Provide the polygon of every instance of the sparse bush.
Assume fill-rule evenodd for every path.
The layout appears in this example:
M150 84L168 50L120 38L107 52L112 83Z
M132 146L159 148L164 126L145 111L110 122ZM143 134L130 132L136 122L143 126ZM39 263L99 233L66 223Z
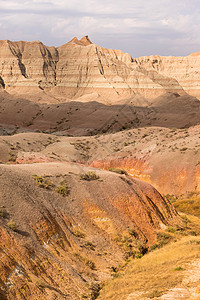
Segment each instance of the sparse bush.
M135 256L135 258L139 259L143 257L143 254L141 253L136 253Z
M176 231L172 226L168 226L167 231L173 233L177 232Z
M85 246L94 251L95 250L95 246L90 242L88 240L85 244Z
M91 292L91 300L94 300L99 296L101 288L103 287L101 286L97 283L93 283L90 288Z
M162 294L163 293L157 290L154 290L148 294L147 295L148 298L153 299L161 296Z
M60 194L64 197L68 195L69 195L70 190L67 184L63 182L61 182L59 186L58 184L55 188L55 191Z
M183 267L179 266L175 268L174 267L173 271L179 271L183 270Z
M51 189L49 188L54 186L52 182L48 179L47 179L43 176L34 175L32 176L33 178L36 182L39 187L47 189Z
M118 273L118 267L114 266L111 267L112 272L116 273L117 271Z
M151 246L150 247L150 251L152 251L159 248L159 245L156 243Z
M184 223L186 228L187 228L187 226L190 221L186 215L182 215L184 216L181 216L181 218Z
M96 268L95 264L92 260L86 259L85 260L86 267L87 265L90 269L95 270Z
M115 168L111 167L110 169L109 167L109 171L114 172L119 174L123 174L128 175L127 171L123 169L119 168Z
M177 198L173 195L167 194L166 193L165 198L172 203L176 202Z
M148 252L148 248L146 246L142 245L141 244L138 248L138 249L142 255L144 255Z
M79 229L75 230L72 231L73 235L77 236L75 237L84 238L85 237L85 233L84 233Z
M9 153L10 156L9 161L14 162L15 162L17 157L16 156L14 153L10 152Z
M158 246L160 248L167 244L172 238L171 235L161 232L157 234Z
M15 222L11 219L7 224L9 228L13 230L13 231L17 231L17 227Z
M129 227L128 231L130 235L136 237L134 238L138 238L138 234L137 233L134 229L130 228Z
M93 171L89 171L86 173L80 173L79 176L80 179L83 180L91 181L92 180L98 180L99 178L98 174L97 176L96 173Z
M192 236L197 236L197 233L195 231L191 231L188 233Z

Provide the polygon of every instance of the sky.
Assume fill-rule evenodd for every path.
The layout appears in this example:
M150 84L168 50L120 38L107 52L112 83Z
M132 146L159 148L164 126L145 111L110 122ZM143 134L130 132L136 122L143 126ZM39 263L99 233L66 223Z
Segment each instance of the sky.
M0 0L0 40L7 39L14 41L23 40L29 41L38 40L49 46L59 46L64 44L70 40L75 36L80 39L83 35L88 35L92 42L106 48L120 49L124 52L128 52L133 57L137 57L147 55L164 55L183 56L195 52L200 51L200 0L96 0Z

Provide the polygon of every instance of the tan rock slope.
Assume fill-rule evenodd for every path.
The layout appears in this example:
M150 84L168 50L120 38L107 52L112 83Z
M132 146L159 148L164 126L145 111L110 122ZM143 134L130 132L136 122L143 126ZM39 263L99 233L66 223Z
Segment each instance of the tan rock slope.
M35 101L56 102L60 100L68 101L70 97L76 99L86 95L90 95L89 100L96 98L106 103L111 103L119 99L129 98L138 95L149 98L153 98L158 96L167 92L177 92L182 95L187 93L200 99L199 84L199 71L200 57L198 54L185 57L166 57L156 56L142 57L135 59L128 54L118 50L112 50L103 48L92 43L86 35L79 41L76 37L66 44L58 48L45 46L44 44L38 41L30 42L12 42L8 40L4 40L0 41L0 84L9 92L22 94L29 93L29 98Z
M0 299L81 299L86 298L95 299L99 289L98 283L110 277L113 269L134 253L145 253L148 247L156 242L157 233L171 225L175 226L181 223L180 219L172 205L165 200L153 187L148 184L124 175L115 174L110 172L91 169L79 165L63 163L47 163L49 164L4 165L0 167L0 254ZM90 181L84 179L85 174L92 174ZM62 187L66 187L64 197L60 192ZM96 173L87 173L92 171Z
M83 103L79 101L73 101L65 103L49 104L35 103L25 99L13 97L6 92L0 94L0 133L7 134L11 134L21 132L37 132L52 133L60 135L80 136L91 135L114 132L132 128L141 128L147 126L155 126L173 128L187 128L200 123L200 101L196 98L188 95L180 96L177 94L168 93L155 99L154 104L148 107L133 105L131 100L124 104L106 105L95 101Z
M41 133L23 133L12 136L4 136L0 137L0 162L5 163L23 164L27 163L55 161L68 162L75 162L91 166L102 169L117 168L125 169L131 176L149 182L163 194L169 194L180 195L189 192L200 192L200 126L198 126L183 129L152 127L140 128L121 131L117 133L98 136L86 137L71 137L59 136Z

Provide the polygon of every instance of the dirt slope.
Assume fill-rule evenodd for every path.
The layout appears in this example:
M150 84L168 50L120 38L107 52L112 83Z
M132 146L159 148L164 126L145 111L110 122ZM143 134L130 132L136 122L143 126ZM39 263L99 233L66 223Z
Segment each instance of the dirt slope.
M123 168L132 176L148 182L152 184L163 194L172 194L179 195L187 192L196 191L200 191L200 131L199 125L188 129L171 129L155 127L150 127L127 130L112 134L105 134L100 136L84 137L68 137L39 133L23 133L12 136L6 136L0 137L0 161L14 163L26 163L56 161L76 162L95 167L104 169L115 168Z
M133 251L143 251L156 241L157 232L169 225L180 224L180 219L170 203L166 202L156 190L151 186L138 180L104 171L95 171L97 177L89 181L80 178L79 173L86 174L90 169L77 165L72 165L64 163L50 163L46 164L16 165L0 165L0 204L1 208L0 227L1 240L0 244L1 260L0 264L1 292L1 299L19 299L26 298L33 299L37 298L44 299L81 299L83 295L93 293L96 285L103 280L110 277L112 266L117 266L127 257L133 255ZM57 192L57 186L67 186L67 195L63 196Z
M13 97L6 93L0 93L0 129L3 134L20 132L24 131L31 132L39 131L43 132L74 136L91 135L108 132L114 132L131 128L141 128L147 126L155 126L173 128L184 128L199 124L200 120L200 101L193 97L189 96L182 96L175 94L167 94L156 99L152 105L147 107L141 106L135 106L128 102L125 104L112 105L108 106L97 102L88 102L84 103L72 101L72 102L48 105L46 104L39 104L23 99Z

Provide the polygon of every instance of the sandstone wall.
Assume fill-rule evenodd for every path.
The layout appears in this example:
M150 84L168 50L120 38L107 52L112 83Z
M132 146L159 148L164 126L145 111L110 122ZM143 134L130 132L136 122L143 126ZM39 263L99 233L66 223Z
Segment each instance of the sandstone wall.
M119 50L112 50L103 48L91 43L88 37L84 37L83 39L79 40L75 38L68 43L58 48L45 46L40 41L28 42L12 42L8 40L0 41L0 82L9 92L30 93L40 90L72 98L76 98L88 93L96 92L102 97L115 100L118 98L127 98L138 93L148 98L154 98L166 92L177 92L180 94L188 93L200 98L199 87L199 73L200 55L191 55L187 57L165 57L157 56L141 57L137 59L133 59L130 55Z

